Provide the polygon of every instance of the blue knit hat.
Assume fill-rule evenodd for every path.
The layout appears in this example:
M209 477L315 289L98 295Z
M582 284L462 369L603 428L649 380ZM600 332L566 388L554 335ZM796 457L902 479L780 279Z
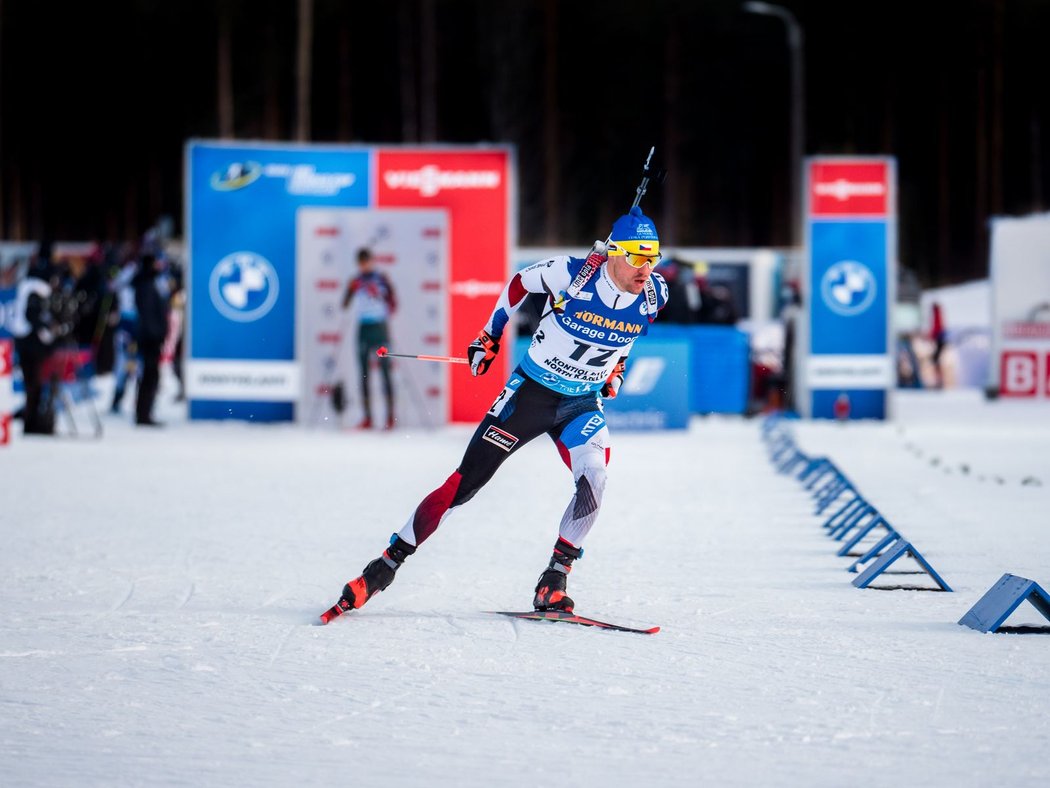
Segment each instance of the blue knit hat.
M631 207L630 212L617 219L613 226L609 239L618 246L628 252L649 256L653 256L659 253L659 240L655 226L652 220L644 215L639 206Z

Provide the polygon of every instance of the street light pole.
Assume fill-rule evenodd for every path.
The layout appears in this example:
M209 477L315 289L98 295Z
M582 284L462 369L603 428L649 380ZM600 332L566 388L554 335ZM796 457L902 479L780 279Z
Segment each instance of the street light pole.
M750 13L773 16L781 20L786 26L788 47L791 59L791 126L790 141L791 193L789 202L791 214L790 226L792 247L798 248L801 243L801 195L804 151L804 120L805 112L803 78L803 37L802 30L795 17L787 8L756 0L752 0L743 4L743 10Z

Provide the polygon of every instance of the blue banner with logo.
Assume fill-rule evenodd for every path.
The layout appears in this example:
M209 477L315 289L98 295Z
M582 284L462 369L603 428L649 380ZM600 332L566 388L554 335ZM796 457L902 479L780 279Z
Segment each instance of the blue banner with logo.
M893 382L888 377L888 349L887 226L885 221L832 221L812 221L810 229L812 301L810 310L811 334L809 369L813 394L811 415L816 418L886 418L885 388Z
M190 142L187 147L188 222L190 230L188 381L191 418L246 418L264 420L292 418L298 384L295 367L296 212L300 206L367 206L369 199L370 153L364 149L255 145Z
M647 337L639 341L636 347L640 349L655 339L664 340L679 339L688 343L690 350L690 370L687 396L690 413L729 413L742 414L747 411L751 383L750 340L748 334L732 326L695 324L683 325L656 322L650 326Z
M14 318L15 301L17 294L17 288L0 288L0 338L11 338L12 335L10 329L13 324Z
M0 288L0 339L14 339L10 329L13 324L17 293L17 288ZM12 374L13 390L16 394L21 394L24 390L21 369L15 357L15 368ZM13 356L17 357L17 352L14 352Z
M812 330L811 353L816 354L882 354L887 352L886 224L880 221L813 221L811 228L812 279L815 290L811 312Z
M806 339L800 348L805 393L799 399L811 417L845 419L888 417L889 394L896 382L890 339L890 318L895 296L896 210L894 161L886 157L813 157L807 162L807 209L804 293L807 308Z

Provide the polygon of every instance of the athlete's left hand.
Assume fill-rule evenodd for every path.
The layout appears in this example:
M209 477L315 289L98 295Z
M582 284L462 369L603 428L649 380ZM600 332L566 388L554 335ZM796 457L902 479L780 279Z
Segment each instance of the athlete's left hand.
M607 379L600 392L603 397L611 399L616 397L619 390L624 380L625 370L625 358L621 358L616 365L610 375Z

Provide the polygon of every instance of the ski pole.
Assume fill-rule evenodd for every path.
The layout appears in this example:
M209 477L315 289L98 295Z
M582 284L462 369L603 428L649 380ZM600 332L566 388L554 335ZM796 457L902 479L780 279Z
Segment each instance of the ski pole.
M470 362L467 358L418 354L406 354L392 353L384 346L377 349L376 353L380 358L391 357L412 359L416 360L449 363L457 363L466 364Z

